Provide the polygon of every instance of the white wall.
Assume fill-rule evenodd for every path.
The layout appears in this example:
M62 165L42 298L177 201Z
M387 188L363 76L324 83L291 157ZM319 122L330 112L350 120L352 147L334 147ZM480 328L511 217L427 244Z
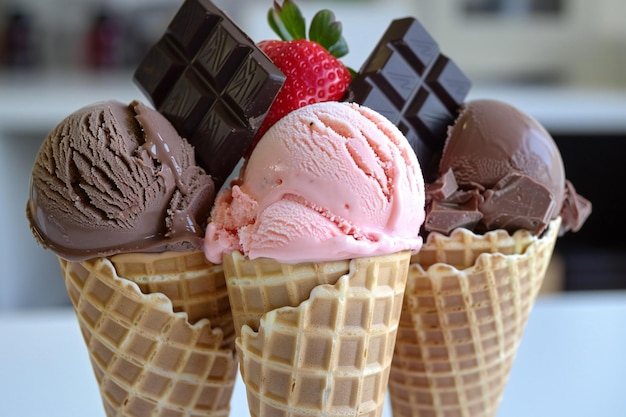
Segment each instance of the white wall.
M626 2L619 0L564 0L565 12L563 16L538 19L495 19L488 17L478 17L470 19L463 19L456 0L420 0L417 14L423 17L423 23L439 42L441 47L467 71L474 80L490 82L532 73L560 72L566 82L587 85L626 84L626 24L622 21L626 13Z
M43 250L39 247L30 233L25 214L26 203L28 196L31 167L45 133L39 132L10 133L0 130L0 193L2 201L3 234L0 238L0 265L2 265L2 273L0 277L0 310L36 307L52 307L65 305L70 306L57 258L52 252Z
M460 10L460 0L364 0L360 1L300 0L299 4L307 17L320 8L331 8L344 25L345 34L352 51L344 61L357 70L392 18L415 15L439 42L443 51L457 62L476 81L498 82L510 78L521 78L530 74L558 72L566 82L593 85L611 84L626 85L626 25L623 20L626 15L626 0L563 0L567 11L561 18L499 20L488 18L464 19ZM95 4L108 4L132 16L138 25L157 36L183 0L0 0L0 10L9 4L17 3L36 12L38 24L44 32L42 38L47 42L48 60L60 64L73 64L81 35L87 25L86 18ZM213 0L216 4L224 9L255 39L260 40L273 35L266 24L265 15L273 0ZM160 6L171 12L160 15L162 19L138 11L141 6L153 8Z

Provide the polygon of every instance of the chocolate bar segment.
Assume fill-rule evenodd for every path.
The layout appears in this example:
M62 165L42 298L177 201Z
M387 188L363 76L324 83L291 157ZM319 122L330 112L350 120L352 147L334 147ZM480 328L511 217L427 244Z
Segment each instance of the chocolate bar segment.
M446 138L447 127L453 123L457 116L458 111L469 91L471 83L454 62L441 53L437 43L415 18L405 18L393 21L350 85L344 100L359 103L381 113L394 123L405 135L416 153L422 167L426 181L432 181L436 178L438 163Z
M156 107L195 148L197 161L213 178L218 189L224 183L246 151L285 80L285 76L238 26L214 4L207 0L185 0L168 27L165 33L147 53L134 73L134 80Z

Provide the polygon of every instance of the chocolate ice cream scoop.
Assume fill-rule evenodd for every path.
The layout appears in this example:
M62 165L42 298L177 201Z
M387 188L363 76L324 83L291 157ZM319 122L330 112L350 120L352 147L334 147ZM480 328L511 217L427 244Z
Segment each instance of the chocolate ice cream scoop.
M195 163L193 147L183 139L161 114L136 101L128 105L115 101L107 101L82 108L66 118L50 133L42 145L32 171L30 198L27 205L27 215L34 235L43 246L52 250L60 257L75 261L127 252L148 252L168 250L190 250L200 247L206 221L213 203L215 192L213 180Z
M577 195L571 183L566 180L563 162L559 150L549 133L534 119L511 105L493 100L475 100L465 104L453 127L450 128L439 167L440 178L428 186L428 213L424 228L428 231L436 231L447 234L456 227L463 227L479 232L497 229L515 230L526 229L536 233L543 231L551 219L561 215L563 219L561 234L581 227L592 209L590 203L582 197Z

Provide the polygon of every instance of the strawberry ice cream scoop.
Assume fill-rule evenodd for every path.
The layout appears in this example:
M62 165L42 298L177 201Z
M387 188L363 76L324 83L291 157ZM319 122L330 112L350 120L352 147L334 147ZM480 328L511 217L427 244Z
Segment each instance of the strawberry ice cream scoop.
M417 158L402 133L387 119L370 109L351 103L328 102L308 105L290 113L275 124L261 139L232 187L221 192L214 206L205 238L205 252L210 262L221 263L222 254L237 250L252 258L267 257L286 263L335 260L392 253L403 250L418 251L423 241L418 234L425 217L425 198L423 178Z

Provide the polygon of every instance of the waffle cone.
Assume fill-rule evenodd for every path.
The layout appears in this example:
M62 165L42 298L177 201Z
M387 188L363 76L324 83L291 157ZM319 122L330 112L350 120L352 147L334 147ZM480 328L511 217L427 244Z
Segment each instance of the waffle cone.
M189 303L180 304L180 311L175 311L172 301L162 292L143 293L135 282L121 277L113 262L106 257L82 262L70 262L60 259L67 289L74 307L100 390L107 417L173 416L202 417L228 416L231 397L237 373L237 361L231 344L226 343L222 329L214 326L211 320L204 318L191 323L185 310ZM162 257L154 256L144 266L144 273L140 270L138 259L118 259L117 266L137 279L143 275L141 287L147 288L156 285L165 293L176 286L160 286L176 275L172 262L180 267L182 276L194 269L194 276L202 269L198 264L193 268L195 255L186 254L168 255ZM209 276L218 275L213 265L205 265ZM147 274L153 274L158 284L148 283ZM179 256L186 258L174 261Z
M511 235L502 230L492 232L479 236L463 229L455 230L450 237L432 233L420 252L412 257L389 382L391 402L394 417L493 417L496 413L529 315L540 288L552 254L560 224L560 218L554 220L541 238L535 237L527 231L519 231Z
M331 283L314 285L305 300L294 306L273 308L260 318L258 331L247 325L243 326L236 341L242 378L246 386L249 408L252 417L357 416L378 417L382 415L384 402L410 257L409 251L396 254L347 260L348 271ZM253 265L258 261L237 257L237 263L248 263L235 269L247 271L256 270L260 280L266 280L262 272ZM274 288L273 272L267 272L273 289L267 289L266 294L280 292ZM224 265L229 292L231 284L230 268ZM318 264L314 269L322 270L329 265ZM274 265L269 270L283 272Z

